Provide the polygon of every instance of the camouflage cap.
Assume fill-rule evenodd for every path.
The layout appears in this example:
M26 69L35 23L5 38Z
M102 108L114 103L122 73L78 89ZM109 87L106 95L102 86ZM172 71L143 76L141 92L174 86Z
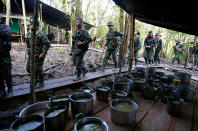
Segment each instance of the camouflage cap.
M160 33L156 33L155 36L160 36L161 37Z
M30 19L30 24L33 24L34 17L32 16ZM40 21L38 17L37 19L37 22L36 22L38 26L40 23Z
M108 26L114 26L114 23L111 21L109 21L107 25Z
M148 35L153 35L153 33L154 32L150 31L149 30Z

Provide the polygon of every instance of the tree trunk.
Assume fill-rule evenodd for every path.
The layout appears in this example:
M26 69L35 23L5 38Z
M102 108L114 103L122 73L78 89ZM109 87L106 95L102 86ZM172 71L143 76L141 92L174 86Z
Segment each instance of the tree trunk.
M75 17L78 18L80 17L81 19L83 17L82 10L82 0L76 0L76 8Z
M185 62L184 67L185 69L188 63L189 53L190 41L189 39L188 45L186 51Z
M9 25L10 14L11 10L11 5L10 0L6 0L6 24Z
M130 18L130 30L131 28L130 35L130 51L129 64L128 73L131 73L133 64L133 60L134 50L133 52L134 46L134 34L135 20L133 12L132 15L131 13L129 20Z
M72 0L71 3L71 24L72 30L72 34L75 34L76 27L75 22L75 4Z
M194 42L193 46L196 46L196 40L198 40L198 36L194 36ZM192 57L194 58L192 58L193 62L193 66L195 64L194 55L194 53ZM193 70L194 72L194 67Z

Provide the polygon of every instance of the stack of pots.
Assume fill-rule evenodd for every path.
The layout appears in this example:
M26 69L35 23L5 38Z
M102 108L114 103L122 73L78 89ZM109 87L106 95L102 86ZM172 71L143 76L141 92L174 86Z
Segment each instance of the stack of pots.
M180 80L181 80L182 84L190 84L191 78L191 74L182 72L175 72L174 74L175 78L176 78Z

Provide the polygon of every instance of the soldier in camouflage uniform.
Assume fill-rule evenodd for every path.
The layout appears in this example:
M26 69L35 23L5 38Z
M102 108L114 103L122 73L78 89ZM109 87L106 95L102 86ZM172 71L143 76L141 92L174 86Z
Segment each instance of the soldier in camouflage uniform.
M185 45L181 43L179 39L176 41L176 45L173 47L175 55L172 61L172 64L176 63L175 62L176 59L178 62L179 65L180 63L180 59L182 58L180 58L182 54L183 52L184 54L185 46Z
M88 46L91 41L92 41L90 36L88 32L85 28L81 27L83 26L83 20L82 18L78 18L76 21L76 23L77 29L75 33L72 37L72 49L71 54L73 54L73 60L74 64L76 67L77 75L76 79L73 80L76 81L77 81L81 79L81 74L83 74L83 77L87 71L85 68L84 64L83 63L83 59L85 54L88 49Z
M196 45L194 46L190 55L191 57L194 53L194 66L197 66L198 68L198 40L196 40Z
M149 30L148 35L145 40L144 43L145 50L144 51L144 56L146 64L149 64L147 63L152 64L153 62L154 54L154 50L156 43L156 41L154 37L153 38L153 33L154 32L150 31Z
M104 60L103 64L100 70L104 71L105 67L107 66L109 57L112 55L112 56L114 63L114 68L115 66L114 70L116 70L117 67L118 69L118 62L117 57L118 45L122 45L123 42L124 44L124 34L114 29L114 23L111 21L109 21L107 25L109 29L108 33L106 35L106 45L107 47ZM117 38L120 37L121 37L121 41Z
M156 33L155 37L156 41L156 45L154 58L155 64L160 64L160 57L162 49L162 40L160 39L161 35L158 33Z
M45 87L44 81L44 77L43 66L45 58L47 54L47 52L50 47L50 40L49 42L48 38L45 33L41 30L40 30L39 26L40 22L41 21L37 20L36 25L36 35L35 52L35 84L35 88L41 88ZM28 55L28 58L26 68L27 72L30 73L30 58L31 50L30 50L32 42L33 42L32 37L33 21L33 17L31 17L30 22L30 29L28 33L27 32L26 43L27 49L26 51Z
M12 79L11 68L12 70L11 57L10 55L11 45L10 39L11 35L11 31L9 26L5 24L2 24L0 27L0 98L5 96L6 95L5 86L5 82L8 88L8 96L12 96L13 90L12 83Z
M142 41L141 40L139 31L136 29L135 28L134 35L134 52L135 66L137 66L138 60L138 53L139 51L142 47ZM130 46L129 44L128 49L129 51L128 56L130 56L129 52L130 54Z

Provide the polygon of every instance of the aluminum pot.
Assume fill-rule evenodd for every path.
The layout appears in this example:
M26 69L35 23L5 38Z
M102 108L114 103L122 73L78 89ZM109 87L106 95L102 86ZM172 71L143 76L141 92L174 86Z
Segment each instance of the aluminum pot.
M86 129L87 128L83 129L82 129L84 125L89 124L98 124L102 129L99 131L108 131L108 127L105 121L101 120L100 118L94 117L86 117L81 119L76 122L74 127L74 131L92 131L90 128Z
M57 107L63 105L67 107L68 110L69 108L70 97L67 95L64 94L62 95L53 96L49 98L51 108L52 107Z
M146 70L144 67L136 67L135 69L135 73L136 72L142 76L145 76Z
M175 72L174 75L175 77L181 80L183 84L190 84L191 78L191 74L183 72Z
M42 116L38 115L28 115L30 116L21 117L13 122L11 125L11 131L19 131L24 130L28 131L26 130L31 131L43 131L44 129L44 118ZM27 124L28 122L30 125L34 125L34 127L28 126L30 127L26 126L23 124ZM37 123L35 124L31 123L34 122L33 121ZM26 127L20 127L22 126L24 125L24 126ZM19 129L22 128L24 129Z
M172 97L169 97L168 100L166 107L166 112L170 114L171 115L177 116L181 114L181 112L182 104L184 100L182 99L176 99Z
M144 78L141 78L134 80L134 84L133 89L137 91L143 91L144 87L146 83L146 79Z
M186 87L181 91L181 96L184 100L189 101L193 101L194 92L195 92L194 88Z
M39 115L44 116L44 114L46 111L47 109L48 111L47 105L51 104L50 103L49 101L42 101L44 102L40 102L32 104L26 107L20 112L19 117L22 117L30 115Z
M111 119L112 121L113 122L120 125L133 125L135 123L136 119L136 114L138 107L138 105L134 102L128 99L115 99L111 101L110 104ZM128 103L132 106L133 106L134 109L129 111L123 111L119 110L116 108L116 104L120 104L118 103Z
M133 81L133 80L127 78L129 77L124 76L119 76L115 78L114 85L114 90L121 90L125 92L129 95L131 94L131 90L134 82Z
M53 108L51 109L46 112L44 116L45 116L45 123L46 131L60 131L64 129L66 120L67 118L68 113L67 112L68 109L67 106L59 106L55 108ZM58 111L59 110L63 110L59 113L56 114L58 115L48 116L51 112L52 113Z
M93 111L93 104L94 98L93 94L82 92L77 92L73 94L72 94L70 98L71 98L71 107L72 115L74 116L80 113L83 113L85 115L91 114Z
M101 85L104 86L108 87L112 89L114 84L114 81L110 79L106 79L108 80L103 80L101 81Z
M156 68L154 67L147 67L146 70L146 76L153 76L155 74L156 70Z
M109 87L102 86L98 86L97 88L96 86L96 99L100 101L104 101L108 102L108 98L111 90Z
M116 90L112 92L112 99L123 98L125 98L129 95L125 92L120 90Z
M153 87L149 86L145 86L143 93L143 97L149 99L153 100L157 100L157 97L159 93L158 88Z

